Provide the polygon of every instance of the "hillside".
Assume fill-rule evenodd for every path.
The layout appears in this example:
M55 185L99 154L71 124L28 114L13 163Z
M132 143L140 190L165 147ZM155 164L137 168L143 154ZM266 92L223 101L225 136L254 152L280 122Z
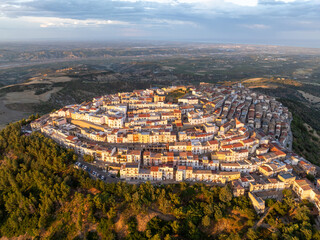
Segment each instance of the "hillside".
M262 239L320 239L320 232L313 227L314 219L312 213L313 205L307 202L298 203L294 201L291 191L286 190L282 201L275 202L271 200L267 203L271 208L263 223L259 228L255 226L259 218L255 213L247 197L234 198L228 186L222 188L200 184L191 185L184 183L174 185L154 186L149 183L138 185L131 185L126 183L108 184L90 179L87 173L73 168L73 163L78 158L72 151L63 149L51 140L38 133L27 135L21 134L21 126L27 122L23 120L18 123L11 124L0 132L0 237L5 239L20 235L22 239L36 238L55 239Z

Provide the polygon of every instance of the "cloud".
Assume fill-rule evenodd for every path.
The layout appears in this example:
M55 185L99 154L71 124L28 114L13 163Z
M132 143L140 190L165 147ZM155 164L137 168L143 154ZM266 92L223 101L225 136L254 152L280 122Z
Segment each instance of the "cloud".
M0 5L0 15L11 17L31 16L46 17L53 17L77 19L115 19L121 21L139 22L141 20L147 18L160 18L176 20L189 21L191 18L196 19L211 19L217 17L235 17L258 16L262 14L267 18L282 15L284 16L298 14L308 14L311 12L316 12L313 14L318 14L319 6L315 3L319 0L308 1L300 0L143 0L91 0L89 1L81 0L1 0ZM179 19L180 15L189 19Z
M197 24L191 21L176 20L166 19L146 18L148 19L143 19L143 22L153 25L155 24L160 25L188 25L196 27L197 25Z
M276 2L280 2L289 3L295 2L298 0L275 0Z
M224 0L227 2L233 3L233 4L241 6L251 6L249 7L257 6L258 4L258 0Z
M225 2L230 3L241 6L255 6L258 4L258 0L143 0L111 0L114 1L128 2L135 3L142 3L140 2L148 3L152 3L167 4L172 5L187 4L206 5L210 5L214 4L217 7ZM286 0L288 1L290 1L290 0Z
M90 19L83 20L67 18L46 17L22 17L21 19L27 22L34 23L39 23L40 28L57 27L96 27L106 25L129 25L129 22L119 21L110 20Z
M319 45L320 41L319 27L320 23L320 9L319 0L88 0L0 0L0 36L12 35L16 34L17 38L21 36L20 32L23 27L30 32L37 32L39 36L50 33L55 36L64 37L67 31L70 37L77 34L77 39L82 36L87 37L89 31L94 36L108 37L117 36L149 38L166 40L175 39L199 39L215 41L217 39L225 39L230 42L242 41L250 35L250 39L277 39L284 32L291 32L290 39L296 34L306 31L315 33L312 38L319 36ZM299 38L304 37L303 34L296 37ZM306 38L311 34L305 34Z
M243 26L247 28L252 29L258 30L261 29L259 30L268 29L270 28L270 26L262 24L244 24Z

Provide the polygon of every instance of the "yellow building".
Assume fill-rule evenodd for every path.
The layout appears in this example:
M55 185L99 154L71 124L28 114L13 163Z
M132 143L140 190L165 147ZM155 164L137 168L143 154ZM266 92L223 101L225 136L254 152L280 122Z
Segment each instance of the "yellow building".
M255 193L251 192L249 192L248 195L257 213L260 214L264 213L265 209L265 202L262 198L257 196Z
M141 135L141 143L149 143L150 141L150 133L146 132L143 132Z

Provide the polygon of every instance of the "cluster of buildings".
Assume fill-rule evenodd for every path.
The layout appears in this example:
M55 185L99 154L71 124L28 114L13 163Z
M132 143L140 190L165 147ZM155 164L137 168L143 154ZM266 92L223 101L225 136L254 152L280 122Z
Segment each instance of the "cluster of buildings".
M280 197L283 189L292 188L301 199L307 198L317 204L320 194L311 186L310 192L305 192L311 183L301 177L309 174L316 175L316 169L314 165L291 151L288 147L291 141L290 124L292 117L288 109L271 97L253 92L239 84L231 86L219 86L203 83L198 86L176 86L165 88L154 88L114 94L98 97L89 102L66 106L31 123L32 128L41 132L66 147L74 149L79 155L90 154L98 161L103 161L114 169L118 169L121 178L130 181L199 181L219 184L232 183L234 196L239 196L249 192L249 196L256 210L261 214L265 208L264 200L269 197Z

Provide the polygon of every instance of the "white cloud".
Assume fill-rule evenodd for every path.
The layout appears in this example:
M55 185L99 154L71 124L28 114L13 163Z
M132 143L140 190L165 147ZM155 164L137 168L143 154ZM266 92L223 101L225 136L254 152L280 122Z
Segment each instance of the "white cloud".
M217 7L224 6L226 2L227 3L231 3L240 6L257 6L258 4L258 0L113 0L111 1L131 2L137 3L138 2L146 2L153 3L168 4L173 5L186 4L190 4L198 6L200 5L205 6L213 6ZM282 0L285 1L293 1L291 0Z
M274 0L277 2L281 2L288 3L295 2L298 0Z
M250 29L254 29L258 30L261 29L261 30L265 29L269 29L270 27L270 26L262 24L243 24L245 25L241 25L243 26Z
M142 20L144 21L142 22L150 24L169 25L190 25L197 26L197 24L191 21L187 21L177 20L165 19L147 18Z
M21 17L21 20L32 23L39 23L41 28L56 27L77 27L90 26L95 27L93 26L113 25L129 25L129 23L128 22L120 21L109 20L89 19L83 20L67 18L47 17Z
M227 2L232 3L236 5L243 6L248 6L253 7L258 5L258 0L224 0Z
M171 0L111 0L114 2L129 2L134 3L141 2L145 2L165 4L177 4L178 2L179 1Z

